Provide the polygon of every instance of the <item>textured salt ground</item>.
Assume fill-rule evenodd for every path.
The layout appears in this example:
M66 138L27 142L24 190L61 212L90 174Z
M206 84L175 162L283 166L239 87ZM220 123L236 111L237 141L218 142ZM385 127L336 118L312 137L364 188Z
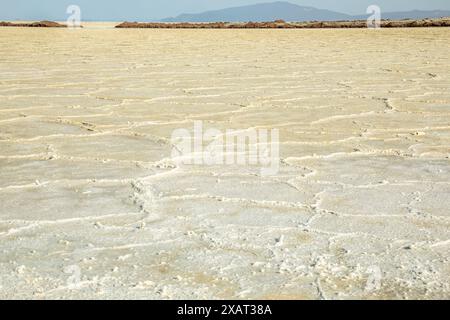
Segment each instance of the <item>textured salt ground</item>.
M450 95L449 34L447 29L353 30L110 30L103 25L87 25L84 30L1 29L0 44L0 298L110 298L237 298L340 299L353 298L450 299L450 199ZM279 175L261 178L259 167L222 166L177 166L170 160L170 135L175 128L192 128L195 120L204 120L204 127L221 129L279 128L281 163ZM370 286L375 276L380 286Z

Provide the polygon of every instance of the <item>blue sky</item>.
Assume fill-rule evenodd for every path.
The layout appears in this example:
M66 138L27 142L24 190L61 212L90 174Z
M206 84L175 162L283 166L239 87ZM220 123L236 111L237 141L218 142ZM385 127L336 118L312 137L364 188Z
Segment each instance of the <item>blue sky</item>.
M174 16L183 13L193 13L235 6L266 2L272 2L268 0L151 0L26 0L0 0L0 20L12 20L16 19L39 20L47 19L52 20L65 20L67 16L64 12L69 4L78 4L82 10L82 18L86 20L149 20ZM363 14L369 4L378 4L384 11L406 11L416 9L426 10L441 9L450 10L450 0L292 0L288 2L353 14Z

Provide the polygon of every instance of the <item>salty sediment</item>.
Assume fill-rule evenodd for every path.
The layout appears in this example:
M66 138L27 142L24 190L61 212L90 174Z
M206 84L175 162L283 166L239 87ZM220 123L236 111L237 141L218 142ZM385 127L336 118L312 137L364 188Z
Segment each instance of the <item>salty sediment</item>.
M348 28L367 28L367 20L341 21L318 21L296 22L287 22L283 20L277 20L272 22L227 22L193 23L184 22L174 23L142 22L124 22L116 26L116 28L133 28L176 29L324 29L329 28L333 29ZM382 20L379 27L388 28L403 28L426 27L450 27L450 18L438 18L440 19L404 20Z
M0 298L52 299L69 298L111 299L279 299L450 299L450 64L450 32L437 28L364 30L148 30L88 29L84 30L9 28L0 29ZM273 176L261 177L259 166L181 165L171 159L171 133L178 128L192 129L195 121L202 120L205 129L280 129L280 172Z

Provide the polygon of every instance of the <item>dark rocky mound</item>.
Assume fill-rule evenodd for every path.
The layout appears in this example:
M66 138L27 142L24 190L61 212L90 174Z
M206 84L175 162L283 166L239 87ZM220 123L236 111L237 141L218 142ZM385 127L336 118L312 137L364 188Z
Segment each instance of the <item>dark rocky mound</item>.
M116 28L151 28L156 29L160 28L165 29L314 29L319 28L323 29L328 28L367 28L367 24L366 20L345 21L321 21L299 22L287 22L283 20L278 20L271 22L256 22L236 23L222 22L200 23L189 23L185 22L179 23L160 23L156 22L152 23L124 22L116 26ZM380 27L389 28L400 28L423 27L450 27L450 18L442 18L438 19L408 20L383 20Z
M0 27L32 27L51 28L63 28L67 27L66 25L51 21L39 21L41 22L25 23L20 23L4 22L0 22Z

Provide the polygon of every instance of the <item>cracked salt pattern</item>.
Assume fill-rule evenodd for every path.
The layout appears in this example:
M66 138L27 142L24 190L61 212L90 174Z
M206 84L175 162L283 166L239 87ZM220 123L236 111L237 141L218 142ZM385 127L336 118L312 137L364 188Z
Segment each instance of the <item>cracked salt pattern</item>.
M97 28L79 30L18 29L0 29L0 298L71 298L118 299L127 298L350 299L446 299L450 298L450 159L450 67L449 62L450 35L447 29L339 30L117 30ZM172 130L192 127L195 120L203 120L205 127L220 129L279 128L281 167L276 177L261 177L259 168L234 166L177 166L170 160ZM374 265L383 273L379 289L366 290ZM68 285L68 266L78 266L81 278L75 287Z

